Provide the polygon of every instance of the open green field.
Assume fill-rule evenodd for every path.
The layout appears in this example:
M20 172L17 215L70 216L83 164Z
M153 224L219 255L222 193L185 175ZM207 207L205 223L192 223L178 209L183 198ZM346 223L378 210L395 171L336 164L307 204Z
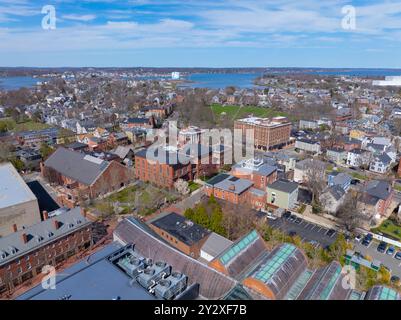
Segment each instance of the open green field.
M8 119L4 120L0 120L0 130L1 128L5 128L8 130L6 131L20 132L25 131L40 130L49 128L52 126L45 124L41 123L32 121L28 121L20 123L16 123L13 119Z
M377 228L372 229L373 232L379 232L385 235L388 235L393 237L399 240L401 240L401 226L398 225L393 222L394 221L388 220L386 220Z
M212 104L211 108L217 119L218 119L224 116L228 118L233 120L243 118L252 115L256 117L266 117L285 116L289 116L285 112L281 112L267 108L260 107L254 106L235 106L229 105L225 106L218 104Z

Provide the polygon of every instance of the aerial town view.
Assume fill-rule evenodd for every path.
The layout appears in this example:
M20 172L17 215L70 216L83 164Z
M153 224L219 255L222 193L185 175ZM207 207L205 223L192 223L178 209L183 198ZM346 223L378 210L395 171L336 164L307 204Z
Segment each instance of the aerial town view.
M247 300L333 300L401 300L401 18L401 1L225 0L213 1L124 1L112 0L58 1L0 0L0 300L151 300L161 307L153 313L187 317L191 309L168 309L164 303L195 302L198 307L212 299L224 314L245 315ZM209 315L213 310L206 308L201 314Z

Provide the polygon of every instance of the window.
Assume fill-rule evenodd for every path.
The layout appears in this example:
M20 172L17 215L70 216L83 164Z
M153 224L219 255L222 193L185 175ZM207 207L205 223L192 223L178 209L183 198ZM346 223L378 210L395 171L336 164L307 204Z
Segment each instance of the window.
M18 273L22 273L22 268L20 267L17 269Z
M27 269L31 269L32 267L30 263L27 263Z
M17 263L17 265L20 265L21 264L21 260L18 260Z
M276 193L272 192L272 194L271 203L275 203L276 199Z

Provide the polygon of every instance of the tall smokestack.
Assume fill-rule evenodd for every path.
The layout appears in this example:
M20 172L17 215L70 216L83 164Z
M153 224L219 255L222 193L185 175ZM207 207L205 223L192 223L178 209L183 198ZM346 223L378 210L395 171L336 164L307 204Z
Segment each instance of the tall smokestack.
M54 220L53 223L56 230L60 227L59 222L58 220Z
M22 239L23 243L27 243L28 242L28 238L26 233L24 233L20 236L22 236Z

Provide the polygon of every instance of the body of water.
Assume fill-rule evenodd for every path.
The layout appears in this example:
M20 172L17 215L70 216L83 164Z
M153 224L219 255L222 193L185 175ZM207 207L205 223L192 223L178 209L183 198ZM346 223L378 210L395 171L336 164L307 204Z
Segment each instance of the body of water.
M282 75L294 73L297 74L314 74L324 76L344 76L367 77L376 77L397 76L401 76L401 69L368 69L364 68L360 69L356 68L346 69L348 68L335 69L307 68L305 69L287 69L289 70L272 69L267 71L266 74L277 74Z
M45 79L29 77L30 76L20 76L18 77L6 77L0 78L0 90L4 90L8 91L13 90L17 90L23 87L25 87L29 88L34 86L39 82L44 81Z
M182 87L219 89L231 86L242 88L251 88L260 89L264 87L254 85L254 80L262 75L262 73L194 73L183 77L180 79L190 81L179 85ZM279 68L267 70L265 74L287 75L285 74L313 74L325 76L347 76L370 77L401 76L401 70L393 69L349 69L345 68L339 69L307 68L282 69ZM0 90L17 90L23 87L31 87L36 86L37 82L46 81L46 79L30 77L31 76L22 76L18 77L0 77ZM150 80L156 80L169 79L169 76L164 77L158 76L142 76L135 79Z
M258 88L254 84L254 80L258 77L262 75L261 73L224 73L195 73L187 76L185 79L186 80L192 81L183 85L184 87L199 88L205 88L216 89L225 88L231 86L242 88Z

